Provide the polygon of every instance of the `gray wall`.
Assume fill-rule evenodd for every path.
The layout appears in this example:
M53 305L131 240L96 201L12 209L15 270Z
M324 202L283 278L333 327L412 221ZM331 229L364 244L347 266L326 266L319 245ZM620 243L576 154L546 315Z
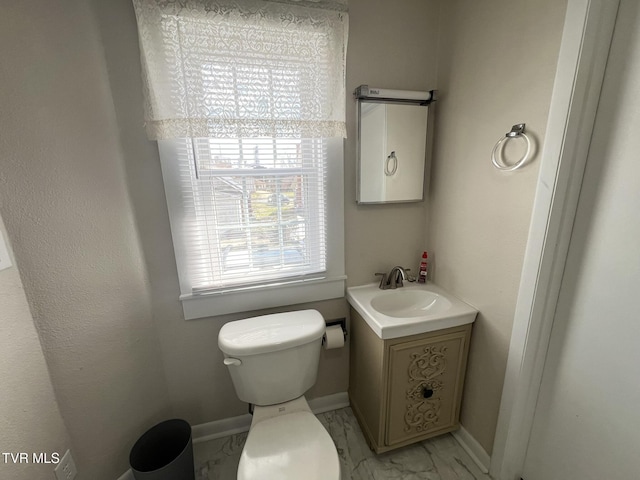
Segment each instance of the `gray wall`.
M0 397L0 430L2 434L2 452L25 452L29 454L45 452L49 455L55 451L61 455L72 446L56 400L44 357L23 288L15 258L10 258L13 266L0 272L0 383L3 393ZM0 477L6 480L15 480L31 478L48 478L52 475L53 467L48 464L21 464L5 463L3 457L0 461ZM8 243L4 225L0 217L0 232Z
M359 205L355 204L356 192L356 105L351 94L358 85L365 84L375 87L414 90L436 90L437 66L439 2L434 0L423 1L407 0L390 2L383 0L351 0L349 4L350 12L350 34L347 63L347 118L348 138L345 144L345 200L346 266L349 285L360 285L375 281L374 272L388 271L395 265L406 266L416 272L422 252L426 247L426 231L428 220L427 202L387 205Z
M134 13L129 0L93 3L103 40L129 184L129 188L150 280L154 312L171 400L177 414L196 424L243 414L247 406L237 399L217 345L217 335L224 322L243 317L301 308L316 308L328 319L348 316L348 308L344 299L196 320L184 321L178 297L179 289L156 143L146 140L143 124L139 53ZM350 29L347 64L347 117L349 138L345 142L345 201L346 249L348 282L354 285L374 281L373 272L399 264L416 265L424 242L426 223L426 207L424 203L398 206L356 207L355 200L355 106L351 92L360 84L410 89L435 89L437 1L406 0L395 2L352 0L350 4ZM307 394L308 398L346 391L348 386L348 348L323 352L317 385Z
M433 255L433 278L438 284L480 310L473 332L460 422L490 454L492 449L516 301L534 196L540 156L536 155L533 162L515 172L500 172L491 164L491 152L496 142L516 123L525 123L540 152L544 137L563 24L566 0L542 0L535 2L452 0L443 3L439 59L440 99L437 104L435 146L430 194L429 246ZM522 152L515 148L506 155L517 160Z
M78 0L26 1L4 2L0 23L0 106L0 211L13 246L58 403L72 443L81 479L114 479L126 469L127 455L132 441L154 421L171 414L161 354L152 320L149 284L125 180L125 172L102 49L95 22L86 2ZM17 401L21 395L3 386L3 394ZM37 433L28 421L23 427Z

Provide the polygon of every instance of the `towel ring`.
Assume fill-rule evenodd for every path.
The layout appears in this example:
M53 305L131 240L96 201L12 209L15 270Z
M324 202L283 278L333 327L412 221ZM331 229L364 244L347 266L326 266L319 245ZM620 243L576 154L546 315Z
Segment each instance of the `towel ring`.
M384 172L386 176L392 176L396 173L398 166L398 160L396 156L395 151L392 151L390 155L387 158L385 163ZM389 166L391 162L393 162L393 166L391 169Z
M511 131L498 141L494 147L492 153L492 163L498 170L505 171L513 171L524 165L529 158L531 151L531 142L529 138L525 133L525 123L521 124L513 125ZM525 140L526 144L526 151L523 157L517 162L512 165L509 165L505 163L502 157L503 148L507 140L512 138L521 138Z

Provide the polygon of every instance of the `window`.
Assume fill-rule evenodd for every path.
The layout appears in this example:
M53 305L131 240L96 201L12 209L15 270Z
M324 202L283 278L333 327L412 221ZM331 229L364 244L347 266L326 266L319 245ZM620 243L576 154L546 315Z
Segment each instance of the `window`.
M147 130L150 138L158 140L185 315L188 319L344 296L342 141L344 134L344 59L346 51L347 18L342 2L270 1L243 0L211 1L134 0L138 20L146 93ZM331 9L318 8L330 3Z

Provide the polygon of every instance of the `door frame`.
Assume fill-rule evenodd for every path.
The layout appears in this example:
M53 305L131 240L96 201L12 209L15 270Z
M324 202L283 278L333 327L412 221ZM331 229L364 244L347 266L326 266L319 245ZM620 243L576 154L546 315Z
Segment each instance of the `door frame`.
M568 0L565 20L533 209L515 313L498 421L489 474L496 480L520 480L528 445L556 308L588 152L619 4L619 0Z

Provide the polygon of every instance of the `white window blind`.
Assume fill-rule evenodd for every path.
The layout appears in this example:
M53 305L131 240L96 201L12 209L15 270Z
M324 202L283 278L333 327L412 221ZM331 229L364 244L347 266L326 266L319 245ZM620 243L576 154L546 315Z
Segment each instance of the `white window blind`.
M326 141L322 139L285 139L263 138L215 139L200 138L176 140L176 149L180 172L180 195L185 214L183 222L182 237L188 253L186 264L193 293L236 286L266 283L324 272L326 268L326 174L327 154Z

